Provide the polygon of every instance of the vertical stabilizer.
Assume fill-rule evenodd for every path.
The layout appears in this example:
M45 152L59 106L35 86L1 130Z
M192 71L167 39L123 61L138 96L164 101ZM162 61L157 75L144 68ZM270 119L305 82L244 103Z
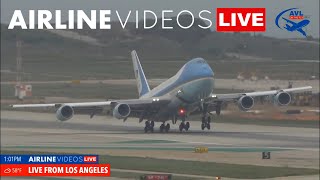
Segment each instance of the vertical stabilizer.
M150 91L150 87L149 86L143 70L136 52L134 49L131 53L133 64L134 72L137 83L138 90L139 96L140 97L149 92Z

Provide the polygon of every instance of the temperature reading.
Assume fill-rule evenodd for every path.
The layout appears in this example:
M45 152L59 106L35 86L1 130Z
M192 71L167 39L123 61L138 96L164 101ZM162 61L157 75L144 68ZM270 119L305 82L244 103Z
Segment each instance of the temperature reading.
M22 168L12 168L12 171L10 172L15 173L21 173L22 172Z

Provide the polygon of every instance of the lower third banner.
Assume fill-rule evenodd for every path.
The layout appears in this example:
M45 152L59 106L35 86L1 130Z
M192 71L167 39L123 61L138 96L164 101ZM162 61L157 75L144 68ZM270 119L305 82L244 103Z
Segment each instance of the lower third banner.
M110 164L50 164L1 164L1 176L110 176Z

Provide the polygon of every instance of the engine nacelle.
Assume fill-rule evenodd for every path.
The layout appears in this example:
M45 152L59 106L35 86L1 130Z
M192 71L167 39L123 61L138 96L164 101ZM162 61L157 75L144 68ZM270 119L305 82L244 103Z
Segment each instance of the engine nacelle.
M127 104L119 104L114 108L113 112L113 116L118 119L123 119L129 116L131 111L130 106Z
M243 111L247 111L251 109L254 105L254 99L250 96L242 96L238 101L238 105L239 109Z
M285 106L289 104L290 104L291 100L291 97L289 93L285 92L281 92L277 93L274 97L273 95L273 103L280 106Z
M66 121L72 118L74 114L74 111L72 107L67 105L64 105L60 107L56 112L56 116L58 120L62 121Z

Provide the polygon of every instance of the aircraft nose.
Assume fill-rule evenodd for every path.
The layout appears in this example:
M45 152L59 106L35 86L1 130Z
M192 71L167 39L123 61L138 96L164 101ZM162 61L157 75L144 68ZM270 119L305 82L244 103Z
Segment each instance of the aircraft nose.
M208 64L203 64L201 69L203 69L201 70L207 74L207 75L212 76L214 75L212 74L214 74L212 69L211 68Z

